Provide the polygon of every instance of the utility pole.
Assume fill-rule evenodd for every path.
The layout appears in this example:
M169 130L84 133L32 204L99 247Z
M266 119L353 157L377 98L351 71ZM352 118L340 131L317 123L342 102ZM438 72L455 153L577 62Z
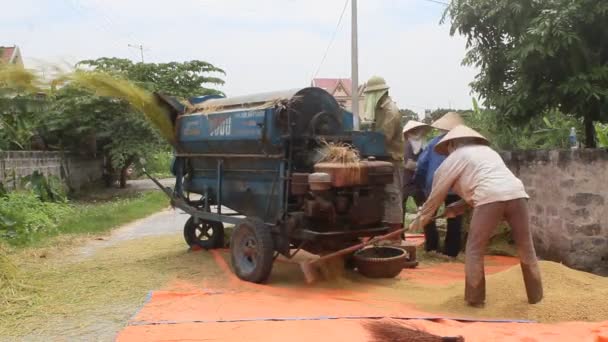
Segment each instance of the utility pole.
M351 88L352 102L352 107L354 126L354 130L357 131L359 130L359 123L360 119L359 114L359 96L358 91L359 91L358 68L358 48L357 25L357 0L351 0L352 13L351 18L351 80L352 84Z
M141 58L141 63L144 63L144 58L143 45L138 45L128 44L129 47L138 49L140 50Z

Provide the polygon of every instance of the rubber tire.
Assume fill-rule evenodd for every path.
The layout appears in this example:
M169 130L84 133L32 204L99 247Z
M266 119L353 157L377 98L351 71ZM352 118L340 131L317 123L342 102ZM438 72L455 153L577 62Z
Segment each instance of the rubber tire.
M194 222L194 217L191 216L187 221L184 226L183 232L186 243L191 247L199 247L206 250L220 248L224 248L224 228L223 223L214 221L200 220L201 224L209 224L213 231L211 238L207 240L201 240L196 237L196 225Z
M250 219L237 225L234 229L232 233L230 244L231 264L236 275L243 280L255 283L263 283L267 281L271 273L274 260L274 245L272 235L270 230L260 219ZM247 270L247 261L244 260L246 257L240 247L246 239L254 239L256 246L256 252L255 262L252 270Z

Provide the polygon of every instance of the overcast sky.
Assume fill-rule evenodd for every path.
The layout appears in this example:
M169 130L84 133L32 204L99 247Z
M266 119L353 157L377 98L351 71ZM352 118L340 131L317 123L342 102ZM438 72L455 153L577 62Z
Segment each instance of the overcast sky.
M0 45L20 45L26 66L32 67L41 63L75 62L82 59L106 56L128 58L138 61L140 57L138 49L130 48L128 44L143 44L145 62L162 62L198 59L210 62L226 70L226 83L223 89L229 96L307 86L317 70L345 4L343 0L54 0L0 0ZM418 112L439 107L469 108L472 104L469 84L476 71L459 65L466 49L462 37L449 37L449 25L439 25L445 6L426 0L359 0L359 57L361 82L376 74L384 77L391 87L391 95L401 108L409 108ZM350 77L350 8L349 4L332 46L316 77Z

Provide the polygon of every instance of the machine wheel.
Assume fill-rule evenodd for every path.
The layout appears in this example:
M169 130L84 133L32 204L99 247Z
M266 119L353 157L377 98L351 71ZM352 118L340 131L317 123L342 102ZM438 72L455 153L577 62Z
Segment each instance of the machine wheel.
M194 217L190 217L184 227L184 237L187 244L191 247L197 246L204 249L222 248L224 245L224 228L222 222L209 221L200 219L196 221Z
M274 245L270 229L264 225L262 221L257 219L250 219L237 225L233 231L230 244L231 262L234 270L236 274L240 279L256 283L262 283L266 281L270 275L272 269L274 258Z

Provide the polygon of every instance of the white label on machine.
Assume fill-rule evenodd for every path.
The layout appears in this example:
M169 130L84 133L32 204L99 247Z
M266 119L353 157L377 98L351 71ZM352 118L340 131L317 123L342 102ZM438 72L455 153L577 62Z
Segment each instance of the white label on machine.
M210 136L227 136L231 134L231 117L227 117L223 118L217 118L220 120L211 120L211 118L210 117L210 121L212 124L213 128L210 133Z

